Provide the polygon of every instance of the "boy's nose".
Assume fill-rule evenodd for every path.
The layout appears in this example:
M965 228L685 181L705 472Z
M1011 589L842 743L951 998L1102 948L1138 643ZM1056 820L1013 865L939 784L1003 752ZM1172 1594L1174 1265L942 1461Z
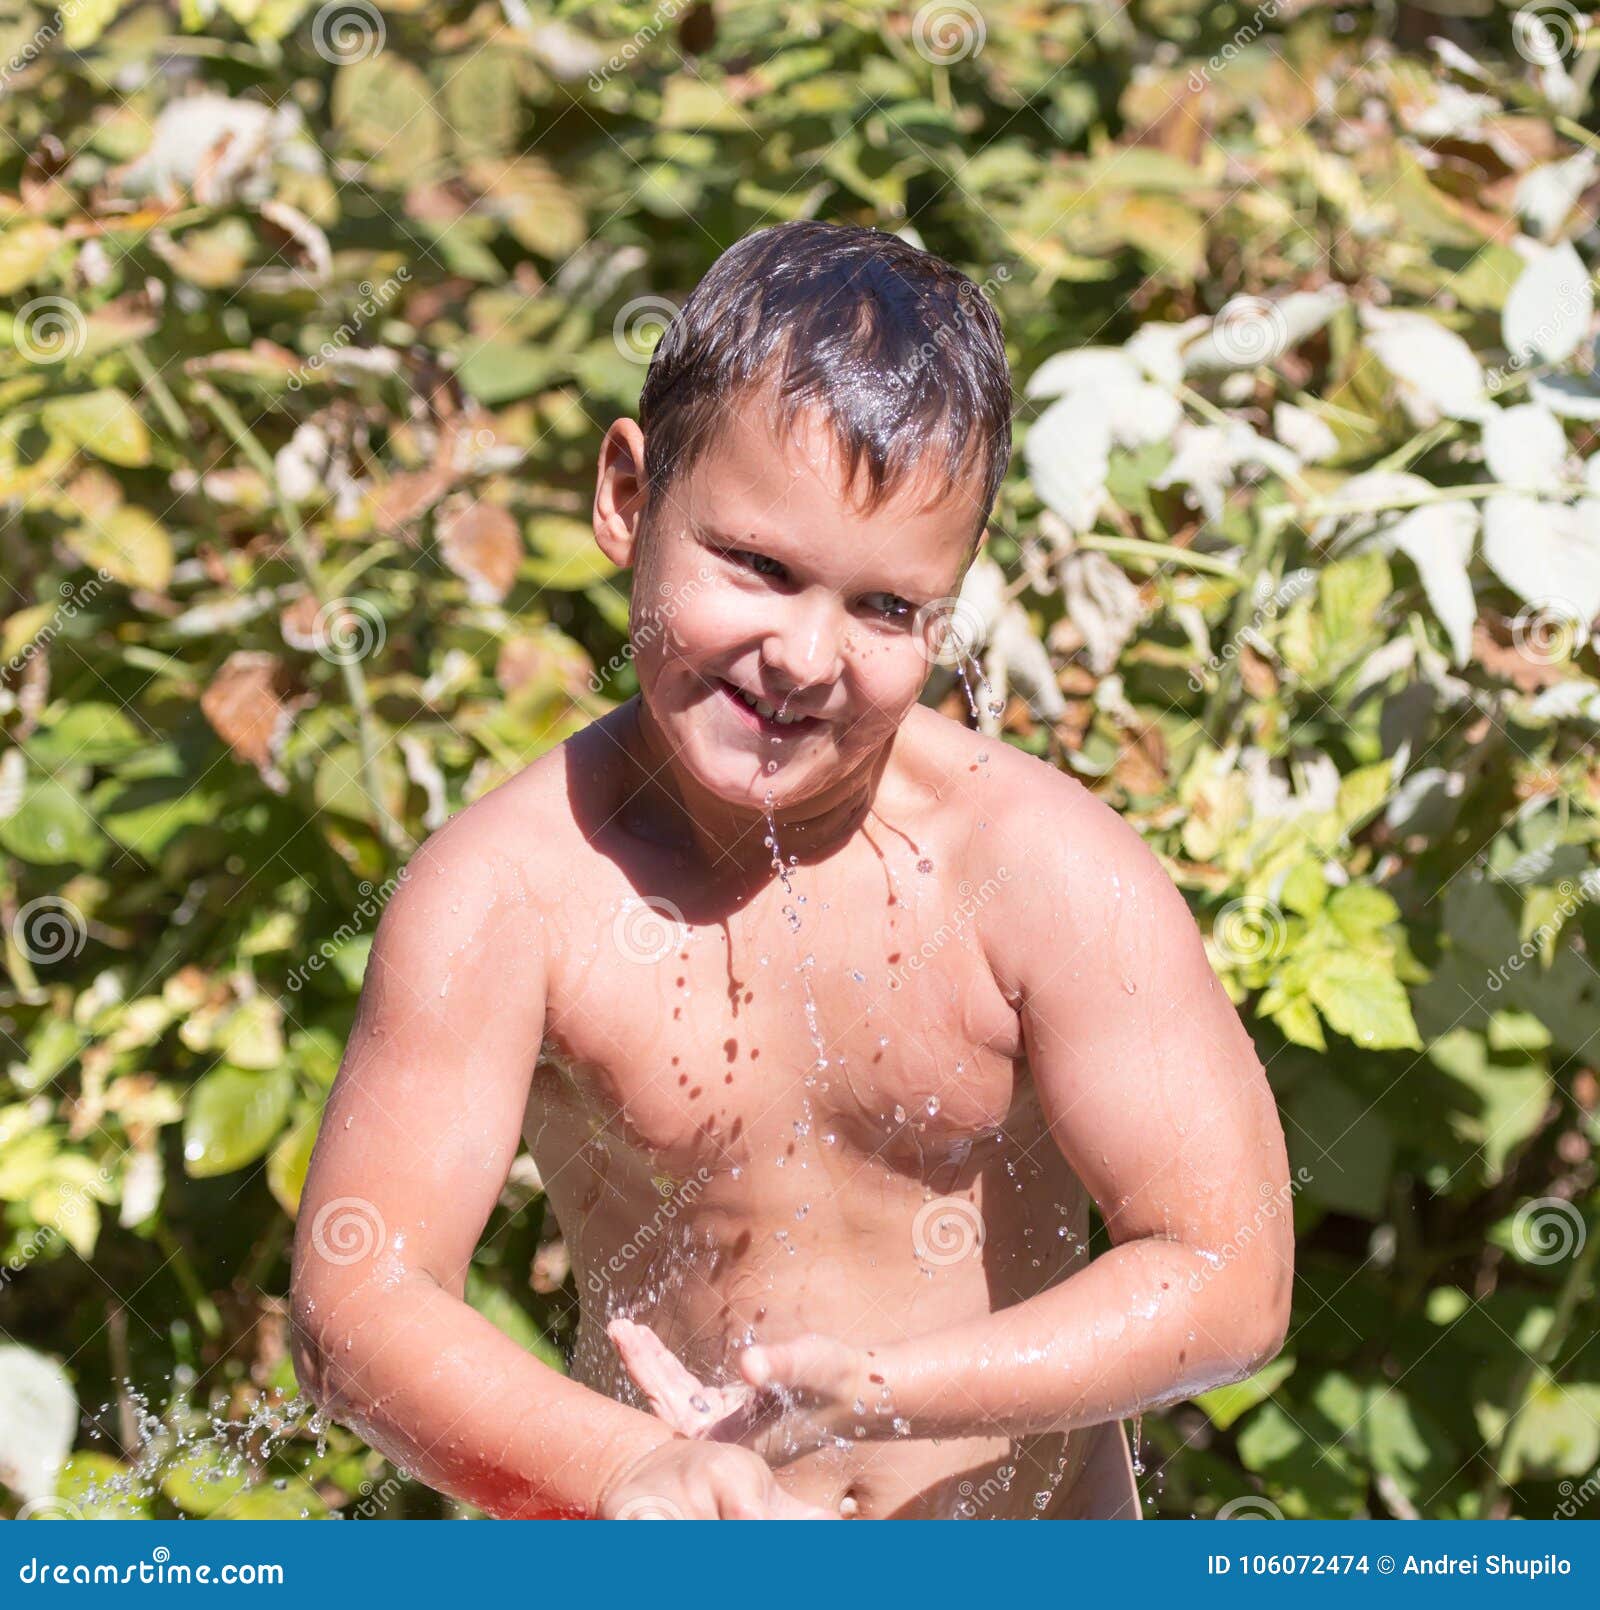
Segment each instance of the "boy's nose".
M843 664L837 629L830 613L825 607L819 606L808 611L798 612L765 638L762 649L762 660L778 677L795 690L832 682L842 674Z

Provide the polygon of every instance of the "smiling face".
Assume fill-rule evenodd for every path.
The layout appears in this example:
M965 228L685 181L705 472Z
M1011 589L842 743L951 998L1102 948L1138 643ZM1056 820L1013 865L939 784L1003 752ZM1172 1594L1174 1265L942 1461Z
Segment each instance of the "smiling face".
M622 420L608 436L596 517L597 537L611 558L634 567L632 635L642 700L684 779L729 805L757 811L827 798L880 755L919 696L930 668L930 609L955 595L971 556L977 499L935 469L902 485L871 514L860 513L846 489L827 423L809 409L801 412L787 438L774 435L760 406L737 407L715 446L673 484L642 542L620 536L621 518L602 519L607 458L615 446L625 464L638 428Z

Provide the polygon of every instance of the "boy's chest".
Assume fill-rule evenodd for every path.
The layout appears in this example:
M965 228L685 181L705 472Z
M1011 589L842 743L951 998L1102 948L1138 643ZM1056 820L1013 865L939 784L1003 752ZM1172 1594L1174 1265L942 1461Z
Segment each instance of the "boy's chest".
M979 1138L1003 1129L1021 1093L1019 1021L990 976L977 933L982 887L958 878L951 885L914 871L863 890L792 874L792 889L774 884L746 907L713 920L695 921L666 894L641 897L624 887L588 904L566 934L551 972L545 1038L534 1101L572 1120L574 1133L599 1133L673 1174L780 1157L815 1146L845 1162L853 1154L874 1155L909 1172L959 1165Z

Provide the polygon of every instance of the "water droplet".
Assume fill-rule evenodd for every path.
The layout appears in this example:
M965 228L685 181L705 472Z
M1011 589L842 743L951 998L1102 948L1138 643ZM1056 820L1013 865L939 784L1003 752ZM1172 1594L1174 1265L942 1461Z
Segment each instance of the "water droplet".
M926 857L921 857L916 864L916 870L920 873L925 875L933 872L934 866L932 860Z
M936 1115L940 1109L940 1100L936 1095L928 1097L925 1106L925 1110L930 1117Z
M906 1120L907 1115L903 1106L897 1103L893 1110L893 1115L895 1122L903 1124Z

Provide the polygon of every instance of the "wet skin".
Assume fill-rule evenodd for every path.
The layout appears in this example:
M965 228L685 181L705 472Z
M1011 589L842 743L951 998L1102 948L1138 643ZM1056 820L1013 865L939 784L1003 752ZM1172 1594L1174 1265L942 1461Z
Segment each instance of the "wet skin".
M630 420L608 433L594 505L597 541L634 576L639 695L465 810L420 851L386 913L298 1215L295 1361L310 1392L413 1471L491 1511L759 1515L1029 1515L1137 1513L1118 1419L1250 1372L1276 1350L1286 1318L1291 1258L1282 1138L1263 1073L1180 896L1129 826L1067 775L918 706L930 653L915 613L958 591L974 522L970 504L930 479L861 514L817 420L782 438L751 407L663 504L641 541L643 440ZM520 1140L527 1141L572 1254L583 1314L569 1380L535 1362L459 1301L466 1266ZM382 1231L370 1257L327 1257L328 1229L353 1201ZM1090 1195L1100 1203L1115 1248L1091 1263L1085 1249ZM806 719L791 727L756 714L734 689Z

